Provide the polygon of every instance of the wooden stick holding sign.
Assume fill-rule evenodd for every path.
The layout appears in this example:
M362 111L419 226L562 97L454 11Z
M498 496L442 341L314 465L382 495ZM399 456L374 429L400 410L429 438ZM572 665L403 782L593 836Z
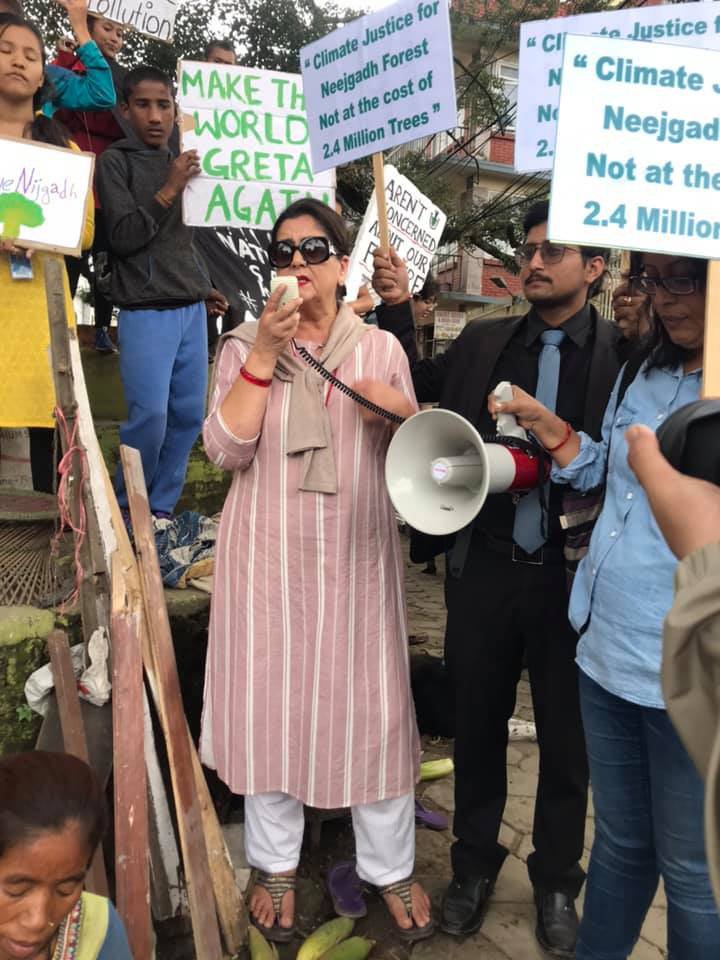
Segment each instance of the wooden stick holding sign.
M377 209L379 238L379 243L380 249L384 252L388 252L390 244L385 189L384 166L383 153L375 153L373 156L373 168Z
M702 398L720 398L720 260L711 260L708 264L706 298L702 394Z

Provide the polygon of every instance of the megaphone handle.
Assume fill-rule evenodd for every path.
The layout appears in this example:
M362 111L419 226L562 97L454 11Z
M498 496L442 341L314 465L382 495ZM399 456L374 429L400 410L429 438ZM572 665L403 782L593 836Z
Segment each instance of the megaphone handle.
M527 439L527 434L525 430L519 426L516 418L513 414L505 413L499 413L497 417L497 431L500 436L510 436L522 439ZM512 385L507 381L502 381L496 387L494 391L494 395L497 400L501 402L507 402L513 399Z

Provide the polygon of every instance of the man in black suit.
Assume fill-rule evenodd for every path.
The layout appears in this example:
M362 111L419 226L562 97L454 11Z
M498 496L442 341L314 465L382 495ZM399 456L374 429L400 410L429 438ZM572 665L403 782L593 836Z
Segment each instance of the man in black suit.
M508 494L490 497L471 527L459 533L450 549L446 590L447 620L445 652L456 700L454 845L451 852L453 877L443 902L442 927L449 934L467 935L478 929L507 851L497 840L507 796L506 761L508 730L524 656L528 665L540 754L540 769L528 870L535 893L538 920L536 934L542 946L557 956L573 957L578 921L574 903L585 877L579 861L583 852L588 776L574 662L577 637L567 619L568 602L561 527L562 487L551 485L545 504L536 496L535 536L523 534L523 511ZM418 401L437 403L466 417L483 434L495 433L486 398L500 381L509 381L536 396L540 373L547 384L546 348L555 355L556 412L574 427L599 438L604 410L618 372L615 329L588 302L601 285L607 263L602 250L550 243L547 239L548 203L537 204L529 210L524 223L526 242L516 251L524 294L532 306L527 315L470 323L444 355L428 361L417 358L404 263L395 255L376 255L374 286L384 302L378 309L379 326L397 334L409 357ZM416 538L413 557L418 561L449 546L436 538L424 556Z

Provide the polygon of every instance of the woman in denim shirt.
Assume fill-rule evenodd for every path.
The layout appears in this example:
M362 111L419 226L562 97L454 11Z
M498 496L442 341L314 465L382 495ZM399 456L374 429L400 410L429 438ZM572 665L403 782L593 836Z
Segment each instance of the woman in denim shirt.
M720 921L710 887L703 840L703 786L695 768L668 719L660 687L662 623L673 602L673 576L677 563L653 518L645 493L629 466L624 435L630 424L643 424L655 429L674 411L700 397L704 332L706 260L644 253L639 287L651 297L654 325L645 362L618 405L618 384L609 401L600 442L576 431L517 387L512 401L502 405L489 398L491 412L511 412L550 451L554 461L552 479L585 491L606 483L605 502L592 535L589 550L576 575L570 602L570 620L581 635L577 652L582 710L594 798L596 825L576 960L626 960L631 954L662 875L667 899L668 952L670 960L705 960L720 956Z

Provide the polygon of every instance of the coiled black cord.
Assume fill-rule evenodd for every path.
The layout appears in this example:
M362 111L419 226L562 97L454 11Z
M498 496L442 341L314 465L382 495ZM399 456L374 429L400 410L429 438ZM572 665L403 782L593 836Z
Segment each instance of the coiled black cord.
M389 411L371 402L334 376L331 372L304 347L300 346L293 341L295 348L305 361L322 377L340 391L357 403L375 414L391 422L399 424L404 422L405 418Z

